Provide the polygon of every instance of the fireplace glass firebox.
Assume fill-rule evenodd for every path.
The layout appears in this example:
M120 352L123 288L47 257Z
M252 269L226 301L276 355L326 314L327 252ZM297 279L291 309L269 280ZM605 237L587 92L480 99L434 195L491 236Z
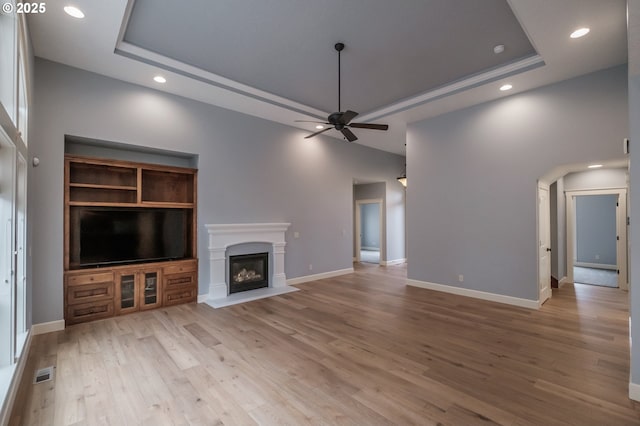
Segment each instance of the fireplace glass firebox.
M254 253L256 254L238 255L229 257L229 294L234 293L268 287L268 253Z

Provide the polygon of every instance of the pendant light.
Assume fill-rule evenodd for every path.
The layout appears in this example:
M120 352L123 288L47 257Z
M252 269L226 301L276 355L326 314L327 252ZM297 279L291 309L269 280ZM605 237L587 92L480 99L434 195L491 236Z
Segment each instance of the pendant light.
M407 185L406 166L406 164L405 163L405 168L401 176L397 177L397 179L406 189Z
M397 179L406 189L407 185L406 166L406 162L405 163L403 172L401 176L397 177ZM406 154L406 144L407 146L406 142L404 145L405 149L405 156ZM406 157L405 160L406 161Z

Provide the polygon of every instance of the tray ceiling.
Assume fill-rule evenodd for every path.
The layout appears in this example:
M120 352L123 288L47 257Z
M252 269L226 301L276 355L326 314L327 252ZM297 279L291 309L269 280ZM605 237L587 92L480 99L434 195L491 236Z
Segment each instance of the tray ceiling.
M324 111L335 111L337 107L337 54L333 47L339 41L347 44L342 56L342 106L364 113L473 75L536 54L535 50L505 0L406 0L395 2L384 0L351 1L331 0L304 2L297 0L266 1L262 0L191 0L188 7L179 7L173 0L137 0L132 9L123 40L135 46L272 94ZM495 54L492 48L500 43L506 47L503 53Z

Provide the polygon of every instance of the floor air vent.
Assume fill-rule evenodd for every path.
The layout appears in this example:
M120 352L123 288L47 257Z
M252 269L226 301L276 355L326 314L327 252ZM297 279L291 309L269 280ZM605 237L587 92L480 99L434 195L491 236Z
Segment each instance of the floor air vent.
M37 370L36 370L34 378L34 382L35 384L51 380L53 376L53 372L54 366L50 366L45 368Z

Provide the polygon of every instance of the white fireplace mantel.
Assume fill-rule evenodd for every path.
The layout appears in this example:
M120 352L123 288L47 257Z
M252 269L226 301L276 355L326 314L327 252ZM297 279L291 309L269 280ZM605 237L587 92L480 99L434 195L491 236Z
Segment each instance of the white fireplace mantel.
M205 224L209 237L208 245L210 270L209 297L207 302L215 307L223 306L296 290L287 286L284 268L285 242L285 234L291 223L247 223L245 224ZM228 283L226 279L227 259L227 248L231 246L246 243L265 243L272 244L273 250L273 275L268 289L261 289L229 295Z

